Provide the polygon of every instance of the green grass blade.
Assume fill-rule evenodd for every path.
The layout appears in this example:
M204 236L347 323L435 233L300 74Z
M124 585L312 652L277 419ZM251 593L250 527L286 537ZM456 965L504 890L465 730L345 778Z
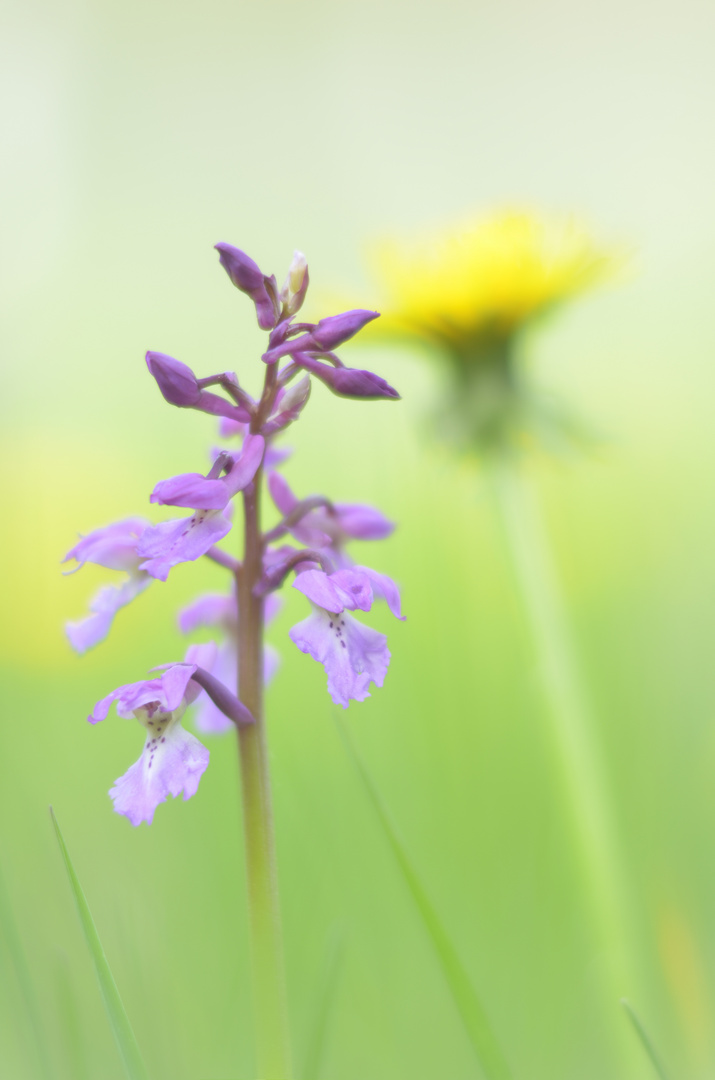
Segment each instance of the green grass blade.
M346 933L345 924L336 924L332 929L328 939L323 962L314 1015L302 1072L303 1080L318 1080L327 1042L329 1024L344 960Z
M50 806L50 813L76 904L83 931L93 960L105 1007L129 1080L148 1080L148 1074L110 968L88 905L71 860L55 814Z
M55 1075L51 1065L46 1043L46 1034L34 989L31 975L2 875L0 875L0 925L11 959L27 1018L32 1030L32 1040L40 1073L46 1080L50 1080Z
M56 982L58 1015L60 1019L65 1048L67 1073L75 1080L90 1080L84 1049L83 1039L75 988L71 975L68 956L60 950L56 958Z
M448 935L427 894L407 852L391 814L365 763L360 756L343 719L336 712L336 721L345 746L381 823L385 835L410 891L434 947L453 998L484 1074L490 1080L511 1080L511 1073L505 1057L493 1032L486 1013L476 993L458 952Z
M638 1037L660 1080L670 1080L668 1073L659 1054L642 1021L630 1002L624 998L621 1003L629 1018Z

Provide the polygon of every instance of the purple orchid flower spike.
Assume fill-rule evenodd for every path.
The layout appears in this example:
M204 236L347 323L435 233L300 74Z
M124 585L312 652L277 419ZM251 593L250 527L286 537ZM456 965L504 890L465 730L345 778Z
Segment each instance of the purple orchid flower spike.
M189 634L200 628L218 630L224 640L218 648L211 673L228 687L238 687L238 620L236 596L229 594L204 594L179 612L178 621L180 630L185 634ZM195 722L197 730L205 734L223 734L234 726L223 711L208 697L203 697L198 704ZM280 662L278 652L269 645L264 645L263 672L264 685L268 684L275 674ZM280 609L281 603L277 596L271 595L266 598L264 617L266 624L270 623Z
M329 575L321 570L312 569L299 574L293 586L305 594L313 605L313 613L290 630L289 636L299 649L323 665L328 676L328 691L334 703L346 708L351 700L361 701L370 696L368 688L371 682L381 688L390 660L386 637L352 617L348 612L357 609L369 612L373 601L373 584L377 586L388 601L391 612L401 619L397 586L386 576L362 569L339 570Z
M264 437L248 435L245 440L240 454L233 458L226 454L230 461L228 474L220 479L193 474L184 474L159 483L151 496L152 501L172 505L193 507L196 512L188 519L174 519L149 528L143 533L137 551L145 559L139 566L152 577L165 581L172 567L188 561L193 561L205 554L230 531L232 524L225 512L232 497L251 483L261 463L265 446Z
M106 527L95 530L76 544L64 557L63 563L73 559L78 563L75 572L88 562L114 570L125 571L128 579L120 586L105 585L90 602L90 616L77 622L69 622L66 626L66 634L75 651L82 654L106 638L117 612L127 605L149 586L152 578L140 568L141 559L137 551L139 540L150 524L142 518L129 518Z
M227 243L216 243L215 248L219 253L220 262L235 287L249 296L254 302L259 325L263 330L270 330L275 326L280 311L274 281L263 274L257 264L241 250Z
M149 678L119 687L96 704L89 721L103 721L114 701L120 716L136 718L147 732L142 754L110 790L116 811L135 825L152 821L158 805L170 796L192 798L209 763L209 750L181 725L184 711L195 701L199 731L217 733L235 726L241 762L247 889L256 1012L256 1072L263 1076L291 1076L291 1060L284 986L264 687L276 670L277 657L264 640L264 626L280 606L276 594L290 574L312 605L312 613L289 632L295 645L325 666L329 695L340 705L367 698L372 683L381 687L391 658L384 635L354 619L352 612L371 610L375 597L383 597L394 616L401 618L399 590L391 579L366 567L352 565L345 551L349 541L385 538L394 525L373 508L314 496L300 501L276 472L269 475L270 492L283 518L271 529L263 522L263 479L289 452L272 446L274 437L304 415L315 377L341 398L398 398L397 391L373 372L347 368L334 352L378 315L359 308L313 322L297 322L309 285L308 260L295 251L283 289L240 249L221 242L215 248L232 284L251 299L267 341L259 366L263 384L254 398L231 370L199 377L186 364L164 353L148 351L145 362L165 401L178 408L195 410L219 419L221 439L232 441L213 452L209 472L187 472L161 480L152 490L151 503L185 508L185 516L154 525L136 517L96 531L76 544L66 558L123 571L128 577L120 587L106 586L92 602L90 617L67 627L73 646L82 652L106 636L115 613L155 579L165 581L173 567L206 555L233 583L225 592L201 596L179 614L180 628L187 634L205 628L219 640L190 646L183 662L154 668ZM240 559L216 545L230 532L237 503L242 509Z
M194 662L169 665L160 677L121 686L97 703L88 719L93 724L105 719L112 702L116 702L118 716L126 718L136 717L148 733L140 759L115 782L109 793L117 813L126 816L135 827L143 821L151 823L156 807L170 795L176 797L183 792L185 801L196 793L200 779L209 763L209 751L192 735L182 727L180 720L188 705L202 693L202 687L191 678L197 670L199 658L211 666L215 649L210 646L199 656L195 648L191 656Z

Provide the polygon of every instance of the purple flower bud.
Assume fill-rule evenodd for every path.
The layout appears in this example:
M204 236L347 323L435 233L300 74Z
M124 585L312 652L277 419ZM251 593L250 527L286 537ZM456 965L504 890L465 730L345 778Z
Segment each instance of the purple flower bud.
M167 355L149 351L146 355L146 361L150 372L156 380L160 390L166 401L175 406L185 408L195 408L208 413L245 423L250 421L250 415L243 407L230 403L220 396L203 389L193 372L187 365ZM202 380L211 383L214 379Z
M257 264L241 250L224 242L214 245L219 254L221 263L235 287L249 296L255 304L259 326L265 330L271 330L277 321L278 313L274 299L276 292L275 287L266 287L271 285L270 279L266 279Z
M272 363L289 354L296 361L299 354L306 353L328 354L354 336L369 322L379 317L379 313L360 309L356 309L321 320L317 325L310 328L308 332L294 338L271 343L269 349L261 358L267 363Z
M155 379L165 400L171 404L180 407L188 407L197 406L201 397L201 392L196 377L191 369L181 362L165 354L149 351L146 355L146 362L150 372Z
M356 309L320 320L310 336L322 351L328 352L332 351L354 336L369 322L379 317L379 313L362 309Z
M320 362L311 357L297 354L294 358L296 362L322 381L334 393L339 396L367 399L400 399L400 394L383 379L375 374L365 370L342 367L337 368Z

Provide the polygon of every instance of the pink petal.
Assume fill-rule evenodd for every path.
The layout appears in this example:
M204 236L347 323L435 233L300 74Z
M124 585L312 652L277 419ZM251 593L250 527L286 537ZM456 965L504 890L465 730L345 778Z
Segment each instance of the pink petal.
M101 588L90 603L91 616L77 622L71 622L66 625L66 634L75 651L82 654L106 638L116 614L119 610L128 604L151 584L152 578L144 573L137 573L119 587L109 585Z

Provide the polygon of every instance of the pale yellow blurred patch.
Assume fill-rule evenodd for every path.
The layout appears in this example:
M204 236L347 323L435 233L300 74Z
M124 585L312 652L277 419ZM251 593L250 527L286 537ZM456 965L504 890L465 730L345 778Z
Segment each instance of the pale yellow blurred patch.
M622 264L622 257L597 245L586 226L573 219L550 219L520 208L460 221L440 230L401 239L385 239L375 245L368 259L385 297L381 320L368 328L368 333L436 339L451 347L477 349L482 341L487 344L508 338L529 320L565 300L586 291L609 276Z
M66 663L71 654L62 629L68 618L79 618L86 614L87 602L102 582L119 582L124 576L99 567L87 566L74 576L63 576L62 558L81 534L129 514L137 498L136 472L130 463L120 470L109 447L93 446L90 452L80 439L28 428L11 440L0 442L0 468L4 483L5 526L0 533L0 555L5 572L3 586L3 616L0 622L0 646L5 663L48 669Z
M668 987L682 1027L694 1067L705 1070L710 1054L710 1037L712 1008L706 976L699 947L685 913L677 907L669 905L662 908L658 922L658 945Z

